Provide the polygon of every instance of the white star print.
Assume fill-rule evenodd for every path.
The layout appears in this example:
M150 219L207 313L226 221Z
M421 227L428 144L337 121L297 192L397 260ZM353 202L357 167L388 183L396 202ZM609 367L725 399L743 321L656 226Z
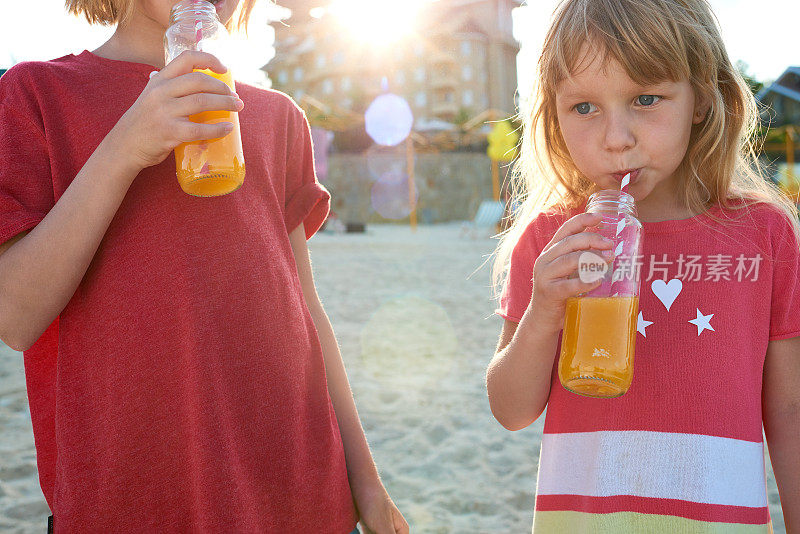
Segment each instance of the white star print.
M645 332L646 327L651 325L654 322L644 320L641 310L638 315L637 324L637 329L639 333L646 337L646 330Z
M697 308L697 317L692 320L687 321L697 326L698 330L698 336L706 329L713 331L715 331L713 327L710 324L710 320L714 314L704 315Z

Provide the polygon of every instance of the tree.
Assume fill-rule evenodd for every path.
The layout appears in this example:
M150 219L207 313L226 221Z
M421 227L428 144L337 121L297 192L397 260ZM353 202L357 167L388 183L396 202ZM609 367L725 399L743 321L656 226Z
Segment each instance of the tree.
M749 87L751 91L754 95L761 91L765 85L763 83L756 80L754 76L748 73L749 65L741 60L736 61L736 67L739 72L742 76Z

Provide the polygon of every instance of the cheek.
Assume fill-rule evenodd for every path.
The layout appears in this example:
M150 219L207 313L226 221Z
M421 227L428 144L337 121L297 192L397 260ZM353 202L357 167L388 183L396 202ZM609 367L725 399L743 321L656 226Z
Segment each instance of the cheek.
M586 172L588 166L597 159L591 153L591 148L593 144L590 139L591 135L591 129L583 125L574 124L573 121L567 120L563 121L559 121L559 126L568 151L574 163L581 171Z

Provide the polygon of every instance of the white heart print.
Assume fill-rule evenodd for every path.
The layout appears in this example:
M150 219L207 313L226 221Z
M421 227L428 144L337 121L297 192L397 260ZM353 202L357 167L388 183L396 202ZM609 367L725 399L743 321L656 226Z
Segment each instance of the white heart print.
M678 279L673 279L666 283L662 280L654 280L651 285L651 288L653 292L666 308L668 312L671 306L682 290L682 282Z

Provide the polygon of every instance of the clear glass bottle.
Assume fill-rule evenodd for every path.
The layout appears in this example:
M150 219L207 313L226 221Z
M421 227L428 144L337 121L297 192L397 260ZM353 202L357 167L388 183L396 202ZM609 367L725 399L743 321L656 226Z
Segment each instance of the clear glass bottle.
M620 396L627 392L632 382L640 283L639 268L642 246L642 225L637 219L633 196L616 190L604 190L593 194L588 200L586 212L602 214L602 220L596 228L591 229L614 241L616 254L611 264L603 275L601 284L589 292L567 300L561 350L558 368L560 381L567 390L584 396L609 398ZM586 266L582 255L578 270Z
M183 143L174 149L178 182L185 193L203 197L224 195L236 190L244 183L245 167L241 140L238 113L229 111L207 111L188 117L195 122L213 124L221 122L230 122L235 126L230 133L220 138ZM219 20L214 5L204 0L182 0L173 6L171 12L171 24L164 36L166 64L186 50L199 50L213 54L225 64L225 50L228 34L224 26ZM206 69L197 70L222 81L235 91L234 81L230 69L222 75Z

